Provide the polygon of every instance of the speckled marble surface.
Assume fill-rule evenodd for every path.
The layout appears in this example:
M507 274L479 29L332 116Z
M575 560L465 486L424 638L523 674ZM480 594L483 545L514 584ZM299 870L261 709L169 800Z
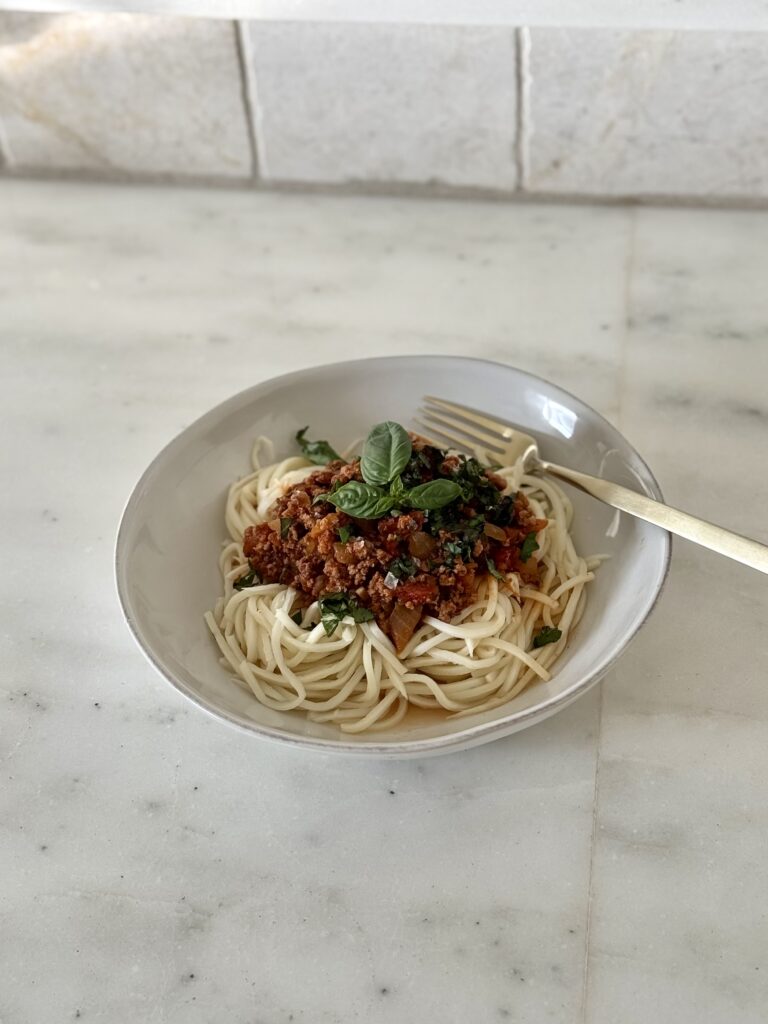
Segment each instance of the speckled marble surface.
M537 371L585 397L619 425L656 470L668 499L765 540L768 353L767 214L453 203L71 186L0 181L0 287L2 698L0 893L0 1021L207 1024L497 1022L759 1024L768 1005L765 777L768 773L768 582L757 574L680 543L659 609L603 686L552 720L487 747L424 762L370 763L299 754L241 735L190 707L145 664L119 617L112 580L112 545L121 507L142 467L177 430L236 389L286 369L367 352L471 352Z

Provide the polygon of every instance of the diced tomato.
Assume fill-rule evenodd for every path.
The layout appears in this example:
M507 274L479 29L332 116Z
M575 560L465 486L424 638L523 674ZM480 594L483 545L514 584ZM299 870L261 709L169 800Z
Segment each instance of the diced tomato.
M414 581L401 583L396 592L398 602L409 607L420 606L434 600L438 593L437 583L433 578L421 581Z

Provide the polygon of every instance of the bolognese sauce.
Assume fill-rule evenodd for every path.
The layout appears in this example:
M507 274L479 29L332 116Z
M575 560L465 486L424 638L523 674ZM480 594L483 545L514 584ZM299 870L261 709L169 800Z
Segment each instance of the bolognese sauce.
M268 520L245 529L243 551L253 573L264 582L292 586L306 604L343 595L376 621L400 653L425 615L448 621L473 602L479 582L490 573L499 577L515 571L524 583L536 586L540 568L534 556L537 535L548 523L534 515L524 494L503 494L506 481L472 457L444 451L411 433L408 459L386 492L365 482L361 461L335 458L286 490L270 510ZM343 495L357 496L358 506L342 499Z

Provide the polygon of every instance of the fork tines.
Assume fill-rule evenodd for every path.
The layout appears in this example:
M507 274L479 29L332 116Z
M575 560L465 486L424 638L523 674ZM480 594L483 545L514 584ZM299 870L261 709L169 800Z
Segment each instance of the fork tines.
M430 396L424 396L424 408L420 410L421 418L417 417L416 422L460 448L474 448L479 445L492 452L500 454L506 450L515 431L507 425L496 421L463 406Z

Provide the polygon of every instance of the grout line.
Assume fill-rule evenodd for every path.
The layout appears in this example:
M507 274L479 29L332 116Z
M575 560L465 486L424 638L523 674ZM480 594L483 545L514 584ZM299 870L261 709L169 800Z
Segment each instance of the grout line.
M257 106L253 65L253 54L252 41L247 27L242 20L234 20L235 43L240 74L242 99L245 111L246 127L252 164L252 177L255 182L259 180L261 167L260 152L257 136L256 117Z
M629 340L629 336L632 326L632 291L635 271L636 257L636 247L637 213L636 209L629 209L629 217L623 293L624 312L623 325L621 334L617 389L617 429L624 431L624 405L626 394L627 372L627 360Z
M594 870L595 848L598 830L599 781L600 773L600 748L602 733L603 699L603 681L599 685L599 700L597 716L595 779L593 797L593 806L592 829L590 843L590 857L588 875L588 889L587 912L585 929L584 962L582 981L582 999L579 1017L581 1024L587 1024L588 1001L590 976L589 968L594 895Z
M0 170L5 171L11 169L13 164L11 150L6 131L3 124L2 118L0 118Z
M595 846L598 838L601 754L604 698L604 681L600 686L597 720L595 779L593 798L593 815L588 878L588 895L582 992L582 1003L580 1017L581 1024L587 1024L588 1018L591 975L590 970L591 945L595 888ZM636 227L637 209L628 209L627 245L624 264L623 301L623 319L620 340L619 362L617 380L617 428L623 432L624 408L628 347L632 316L632 291L636 260Z
M208 188L232 190L256 189L265 193L356 198L391 198L445 201L478 201L511 205L540 204L555 206L572 205L599 208L661 209L674 208L684 210L757 212L768 210L768 197L741 197L730 195L715 197L695 197L678 194L602 195L495 189L486 187L444 185L437 183L402 183L355 180L338 184L255 179L243 176L161 173L133 173L115 169L79 169L28 167L22 168L0 166L0 179L115 185L140 188L155 187ZM262 145L260 168L264 172L264 158Z
M531 126L530 109L530 97L532 82L530 71L530 60L531 42L530 29L524 25L515 29L516 81L517 85L516 110L515 159L517 173L517 191L527 190L529 179Z

